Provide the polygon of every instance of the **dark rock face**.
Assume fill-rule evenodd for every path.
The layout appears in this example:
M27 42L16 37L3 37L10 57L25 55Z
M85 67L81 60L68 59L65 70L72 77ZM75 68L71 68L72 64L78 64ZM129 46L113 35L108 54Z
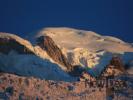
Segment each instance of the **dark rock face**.
M110 65L115 66L116 69L120 69L119 70L124 72L125 71L124 66L124 65L121 58L117 56L114 56L110 62Z
M106 66L104 70L102 71L100 77L99 75L100 78L107 77L112 77L120 75L125 73L124 65L120 57L116 56L114 56L110 62L110 64Z
M63 54L62 52L54 42L49 36L39 36L41 37L37 38L37 45L39 45L42 49L46 51L51 58L56 62L57 62L66 67L67 67L67 71L69 72L69 71L73 70L72 67L72 65L68 62L66 58Z
M23 45L16 41L15 39L11 38L1 38L0 36L0 52L4 54L8 54L11 50L14 50L20 54L33 54L33 52L31 51Z

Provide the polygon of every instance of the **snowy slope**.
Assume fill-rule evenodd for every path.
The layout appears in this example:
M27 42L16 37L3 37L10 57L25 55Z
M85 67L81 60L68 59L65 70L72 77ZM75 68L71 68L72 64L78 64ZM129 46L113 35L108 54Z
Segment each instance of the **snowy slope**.
M128 51L126 52L132 51L133 53L133 48L128 44L121 40L117 38L109 36L102 36L94 32L90 31L78 30L70 28L45 28L41 30L40 30L37 32L29 34L30 35L26 37L28 38L29 37L31 41L32 39L30 38L37 37L43 35L47 35L51 37L55 42L57 44L69 50L71 50L77 48L86 48L90 51L96 51L103 50L111 52L124 52Z
M0 54L0 71L5 72L13 73L16 74L24 76L30 76L37 77L43 79L53 80L68 81L73 81L77 79L75 77L75 79L71 77L66 73L62 70L60 68L57 64L53 63L46 59L45 60L38 57L34 55L21 55L16 53L16 52L13 51L8 54L9 55Z
M128 67L127 71L129 74L133 74L133 61L132 63L133 59L133 52L126 52L123 54L116 54L108 52L104 52L106 53L103 53L103 55L98 55L100 59L98 60L98 64L97 64L92 68L88 70L88 74L89 73L96 77L97 76L99 76L104 69L106 67L107 67L108 64L110 64L110 62L114 55L116 56L116 55L121 58L124 65L129 65L129 69Z
M0 33L0 71L5 72L13 73L24 76L31 76L38 77L42 79L57 80L71 81L76 80L76 78L74 79L67 74L67 73L62 70L62 66L59 64L55 62L50 58L46 52L47 51L42 50L39 46L32 46L32 44L26 40L23 39L15 35L7 33ZM27 53L26 49L27 50L28 50L32 53ZM8 52L3 52L6 50Z
M34 44L35 42L35 38L40 36L45 35L50 36L54 41L62 50L62 51L66 56L70 63L71 63L74 65L79 65L83 67L88 67L92 68L93 67L98 63L98 59L100 59L101 58L97 55L104 53L102 52L120 53L121 54L125 52L133 52L133 48L130 44L123 41L117 38L109 36L103 36L91 31L87 31L70 28L60 27L58 28L45 28L35 32L29 34L25 37L28 39Z

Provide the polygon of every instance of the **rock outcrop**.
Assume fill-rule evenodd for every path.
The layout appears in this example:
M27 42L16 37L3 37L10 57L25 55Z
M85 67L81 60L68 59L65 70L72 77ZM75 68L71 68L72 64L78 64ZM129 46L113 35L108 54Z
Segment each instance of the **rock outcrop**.
M104 67L106 68L102 71L100 76L98 76L102 78L105 77L113 77L118 76L127 72L126 71L124 68L124 65L120 57L116 56L114 56L111 60L109 65L106 66L108 67Z
M121 58L117 56L114 56L110 62L110 65L115 66L116 69L118 69L123 72L125 71L124 66L124 64Z
M93 79L94 80L98 79L102 79L110 77L114 77L113 78L115 77L126 73L126 70L124 69L124 65L120 57L116 56L113 56L112 59L109 60L109 63L104 66L99 66L96 68L91 68L93 69L89 68L86 73L85 70L81 75L80 79L82 80L86 80L87 79L88 80ZM95 72L99 69L97 68L101 69L98 67L103 67L101 71L100 72L100 73Z
M64 66L65 68L64 69L68 68L67 69L67 71L72 71L73 69L72 70L72 65L68 62L66 58L63 54L62 52L54 42L49 36L39 36L41 37L37 38L37 45L38 45L45 51L46 51L49 56L56 62Z
M10 34L6 33L0 33L0 52L4 54L7 54L13 50L20 54L34 54L34 50L31 44L27 41L18 37L15 35Z

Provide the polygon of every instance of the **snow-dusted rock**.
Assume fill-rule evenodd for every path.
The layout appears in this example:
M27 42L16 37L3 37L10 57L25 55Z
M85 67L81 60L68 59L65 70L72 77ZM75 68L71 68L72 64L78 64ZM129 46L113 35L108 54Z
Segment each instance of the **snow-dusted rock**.
M37 45L45 51L47 52L47 53L51 58L52 59L59 64L63 65L62 66L62 69L67 71L71 71L72 70L72 66L71 63L68 62L66 58L63 54L61 50L60 49L49 36L42 36L38 38L37 39Z
M21 54L34 54L34 49L31 44L27 41L15 35L7 33L0 33L0 52L6 54L7 54L12 50L14 50Z

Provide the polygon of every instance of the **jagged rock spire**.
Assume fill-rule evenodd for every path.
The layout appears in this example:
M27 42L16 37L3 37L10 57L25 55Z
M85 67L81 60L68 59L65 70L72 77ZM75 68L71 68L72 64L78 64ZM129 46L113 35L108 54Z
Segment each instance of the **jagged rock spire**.
M46 51L51 58L56 62L62 65L67 68L67 71L71 71L72 69L72 65L68 62L66 57L64 56L62 52L54 42L55 41L51 40L53 39L48 36L39 36L41 37L37 38L37 45L39 45L42 49Z

